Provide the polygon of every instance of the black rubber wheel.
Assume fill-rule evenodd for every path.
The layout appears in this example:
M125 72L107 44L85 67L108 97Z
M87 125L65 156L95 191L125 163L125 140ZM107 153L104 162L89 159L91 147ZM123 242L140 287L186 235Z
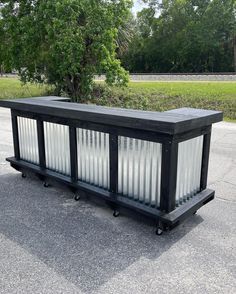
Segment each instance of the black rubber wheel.
M118 210L114 210L113 212L113 216L116 217L117 217L121 214L120 213Z
M21 176L23 177L21 178L26 178L26 174L24 173L23 172Z
M75 195L74 198L75 201L79 201L80 199L80 195Z
M45 182L44 183L44 187L47 188L49 187L49 183Z
M163 229L159 227L156 229L156 235L160 236L161 235L163 234Z
M195 215L197 214L197 211L196 211L192 214Z

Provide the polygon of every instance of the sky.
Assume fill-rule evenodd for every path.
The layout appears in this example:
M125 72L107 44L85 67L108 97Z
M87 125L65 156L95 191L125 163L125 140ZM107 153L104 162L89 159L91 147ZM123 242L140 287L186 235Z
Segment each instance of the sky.
M135 15L138 14L136 13L140 11L145 7L147 6L141 1L143 0L134 0L134 5L132 10Z

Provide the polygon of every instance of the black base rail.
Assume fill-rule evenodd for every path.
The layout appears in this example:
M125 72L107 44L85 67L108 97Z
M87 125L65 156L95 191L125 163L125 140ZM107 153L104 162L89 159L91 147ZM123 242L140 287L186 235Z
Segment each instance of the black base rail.
M157 234L161 235L164 230L170 229L178 224L214 198L215 191L207 188L207 179L210 147L211 129L212 124L221 120L223 116L221 112L215 111L185 108L168 111L163 113L155 112L138 111L69 103L67 98L51 97L41 97L25 99L0 101L0 106L11 108L14 149L14 157L6 158L13 168L21 172L23 177L29 172L37 174L47 188L50 179L60 181L76 192L75 200L79 199L78 193L82 191L106 200L114 210L113 216L118 216L121 207L125 207L146 215L157 221Z

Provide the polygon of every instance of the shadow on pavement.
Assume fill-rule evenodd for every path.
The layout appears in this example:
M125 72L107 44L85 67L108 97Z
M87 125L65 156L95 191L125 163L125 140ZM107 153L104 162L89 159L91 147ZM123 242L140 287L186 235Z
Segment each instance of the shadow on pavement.
M48 266L77 286L83 291L89 293L97 289L113 277L142 258L155 260L204 220L199 215L193 216L172 231L161 236L156 236L153 222L141 216L132 214L132 218L121 214L120 218L114 218L110 209L83 197L81 201L77 202L73 200L73 194L58 184L46 189L39 180L32 176L25 179L15 172L0 176L0 233L15 242L25 250L38 258Z

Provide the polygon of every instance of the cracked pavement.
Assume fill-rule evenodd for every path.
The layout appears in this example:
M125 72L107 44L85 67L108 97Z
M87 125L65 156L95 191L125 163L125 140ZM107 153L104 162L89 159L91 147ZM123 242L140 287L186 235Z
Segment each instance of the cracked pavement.
M12 139L9 110L0 108L0 270L0 293L25 293L103 293L149 293L171 294L182 293L221 293L236 294L236 246L236 124L224 122L214 125L213 129L209 173L209 187L216 190L216 199L200 209L196 215L191 217L172 231L159 237L154 234L155 228L150 220L124 211L119 218L113 218L111 210L103 204L93 201L87 194L78 202L74 202L72 193L66 188L56 183L46 189L36 177L32 176L22 179L20 174L10 167L5 158L13 155Z

